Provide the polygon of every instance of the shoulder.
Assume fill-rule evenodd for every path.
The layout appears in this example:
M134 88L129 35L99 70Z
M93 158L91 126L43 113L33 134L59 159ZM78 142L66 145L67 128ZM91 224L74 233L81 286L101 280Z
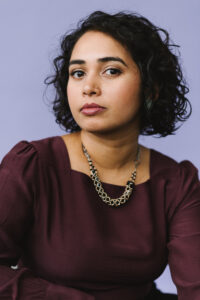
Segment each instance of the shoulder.
M197 177L198 179L198 170L191 161L187 160L184 160L179 162L174 159L173 158L153 149L151 149L151 168L152 176L154 176L158 175L165 178L169 178L174 179L177 181L179 179L183 179L183 177L191 176L192 175Z
M58 136L50 136L52 137L48 137L40 139L28 141L29 140L22 140L16 143L6 154L3 158L1 162L1 166L2 168L5 164L7 166L11 165L13 168L15 164L16 165L31 164L36 163L36 161L44 161L48 164L53 164L56 160L56 156L58 152L58 148L61 147L61 150L63 150L62 145L62 139Z
M152 150L152 181L152 185L155 190L162 188L162 192L164 196L165 202L165 207L168 217L169 221L176 211L181 210L184 208L199 205L200 197L200 183L198 174L198 170L189 160L185 160L178 162L172 158L155 150Z
M54 164L55 161L58 154L60 154L60 147L62 151L64 149L61 147L63 142L60 136L52 136L48 137L36 140L33 140L29 142L36 150L40 159L40 160L44 161L48 164Z
M48 166L57 169L64 169L69 165L68 154L66 146L62 137L63 136L51 136L49 137L48 137L36 140L33 140L29 142L36 150L38 154L39 161L46 167Z
M1 164L1 168L5 166L10 166L14 167L14 165L27 160L34 159L37 157L37 151L31 143L26 140L22 140L18 142L13 146L11 148L5 155L2 159Z

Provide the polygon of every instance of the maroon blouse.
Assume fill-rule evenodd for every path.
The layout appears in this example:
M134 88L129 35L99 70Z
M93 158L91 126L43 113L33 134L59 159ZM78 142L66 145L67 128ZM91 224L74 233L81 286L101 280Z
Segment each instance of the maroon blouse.
M180 300L200 300L200 184L198 180L197 170L188 160L178 163L155 150L151 150L150 179L146 182L138 185L129 200L124 206L116 208L108 206L99 197L88 175L71 169L67 149L64 142L60 136L55 136L33 141L20 141L6 154L0 165L0 299L7 300L128 300L142 299L149 293L153 281L163 272L168 262L170 267L173 279L177 287ZM124 192L124 187L111 184L103 183L103 187L111 197L118 197ZM18 269L14 270L9 267L18 263Z

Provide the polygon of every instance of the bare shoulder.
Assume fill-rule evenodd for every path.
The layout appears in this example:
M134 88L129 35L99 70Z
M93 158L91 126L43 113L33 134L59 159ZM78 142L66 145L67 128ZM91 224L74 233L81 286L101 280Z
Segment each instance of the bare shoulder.
M86 173L88 173L88 166L83 153L82 150L81 145L80 132L76 132L74 133L68 134L61 136L66 146L70 162L71 168L71 169L79 171Z
M65 144L69 154L70 156L72 152L76 152L75 153L79 150L80 150L80 132L74 132L76 133L72 133L61 136L61 137L63 140Z
M73 132L75 133L66 134L61 136L63 140L67 143L73 141L74 141L80 136L80 132Z

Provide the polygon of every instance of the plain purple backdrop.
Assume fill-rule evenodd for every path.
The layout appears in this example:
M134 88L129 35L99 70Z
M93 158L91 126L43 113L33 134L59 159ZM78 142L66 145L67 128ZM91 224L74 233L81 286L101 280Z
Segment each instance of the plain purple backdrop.
M154 24L168 30L173 41L180 45L181 61L185 76L191 89L188 95L193 107L193 113L189 120L177 131L176 135L160 139L151 137L141 137L140 142L148 147L156 149L180 161L184 159L189 159L200 169L199 142L200 109L199 100L199 71L200 67L199 58L200 34L199 36L200 20L199 16L200 8L200 0L170 0L166 1L154 0L100 0L71 1L63 0L19 0L15 1L9 0L0 0L0 89L1 93L0 128L0 138L1 142L0 153L0 161L7 152L20 140L32 140L57 135L61 135L65 132L58 127L43 94L45 89L43 82L46 76L52 73L52 59L58 52L60 38L68 29L75 28L77 21L95 10L103 10L110 13L118 12L120 10L128 10L139 13L150 19ZM171 280L169 271L167 267L165 271L157 281L158 287L165 291L177 291ZM46 95L51 98L51 91Z

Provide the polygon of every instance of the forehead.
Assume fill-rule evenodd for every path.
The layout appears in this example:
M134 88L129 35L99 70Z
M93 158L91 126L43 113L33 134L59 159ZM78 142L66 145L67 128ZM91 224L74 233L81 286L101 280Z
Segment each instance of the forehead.
M130 57L131 58L130 54L123 45L111 36L105 33L97 31L88 31L82 35L76 43L73 49L72 53L71 58L87 58L85 57L91 58L95 58L105 56L111 56L115 55L123 57Z

